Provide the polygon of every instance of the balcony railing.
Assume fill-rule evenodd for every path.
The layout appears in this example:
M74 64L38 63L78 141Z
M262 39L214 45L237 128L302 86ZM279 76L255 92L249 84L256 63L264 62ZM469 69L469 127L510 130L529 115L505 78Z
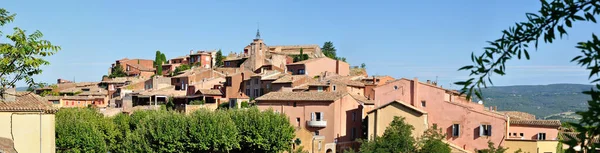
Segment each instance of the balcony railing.
M322 128L327 126L327 121L323 120L309 120L308 122L307 120L307 125L310 127L318 127Z

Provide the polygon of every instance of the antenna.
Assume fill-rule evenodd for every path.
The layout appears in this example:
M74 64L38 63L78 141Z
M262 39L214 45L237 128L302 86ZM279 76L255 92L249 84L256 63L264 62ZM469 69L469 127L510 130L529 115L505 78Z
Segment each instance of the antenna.
M438 76L436 76L436 80L435 81L437 85L438 82Z

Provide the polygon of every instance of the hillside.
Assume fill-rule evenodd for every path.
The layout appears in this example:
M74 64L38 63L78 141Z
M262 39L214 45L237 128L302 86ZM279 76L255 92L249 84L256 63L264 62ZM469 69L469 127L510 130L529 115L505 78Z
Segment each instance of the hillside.
M591 89L592 85L570 84L552 84L548 85L527 85L511 86L493 87L482 89L483 96L485 100L483 100L485 106L497 106L499 111L503 111L510 110L527 112L536 115L537 118L558 119L565 121L568 120L572 120L577 117L573 112L587 109L587 101L590 97L581 93L583 91Z

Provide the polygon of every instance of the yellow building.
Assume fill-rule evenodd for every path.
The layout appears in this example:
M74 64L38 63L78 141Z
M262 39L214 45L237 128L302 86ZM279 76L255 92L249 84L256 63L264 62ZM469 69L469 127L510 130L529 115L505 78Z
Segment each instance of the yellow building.
M427 130L428 126L427 115L428 113L424 111L414 107L410 105L405 104L404 102L395 101L387 104L374 109L368 112L368 136L370 140L374 136L382 136L386 129L396 116L400 117L404 117L406 123L411 125L415 128L412 133L415 138L419 137Z
M505 148L509 149L505 152L514 152L520 149L521 149L522 152L539 153L556 153L557 151L556 149L559 142L558 140L531 140L511 139L506 139L504 145Z
M54 113L58 110L55 109L42 98L32 93L24 92L17 92L13 89L7 89L7 94L4 94L0 100L0 152L10 152L29 153L33 152L50 153L55 153L55 117Z

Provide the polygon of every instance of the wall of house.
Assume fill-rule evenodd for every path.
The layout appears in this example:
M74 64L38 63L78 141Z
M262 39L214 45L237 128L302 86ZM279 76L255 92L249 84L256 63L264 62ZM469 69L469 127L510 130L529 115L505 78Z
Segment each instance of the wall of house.
M118 61L124 70L126 70L126 65L129 64L139 64L145 67L152 68L154 64L154 62L153 60L141 59L128 59L130 60L126 60Z
M520 140L520 133L523 133L523 139L528 140L537 140L538 133L546 133L546 140L558 140L558 132L559 132L557 127L537 127L533 126L517 125L510 125L508 133L513 133L517 135L517 137L513 136L510 136L510 138L519 138Z
M363 116L362 111L363 107L353 98L349 95L347 95L338 100L334 102L335 112L335 117L339 120L335 120L335 125L336 137L338 140L338 144L340 148L337 150L344 150L348 149L355 144L354 140L362 137L362 122ZM352 129L355 129L354 135ZM356 150L359 148L352 148Z
M266 110L271 109L274 111L286 114L289 118L290 124L295 127L299 128L303 128L309 131L314 134L318 129L320 136L325 136L324 143L333 143L336 136L335 131L340 131L336 127L336 115L333 102L308 102L304 101L300 102L296 102L296 107L292 106L294 102L288 101L262 101L257 103L260 110ZM327 126L324 128L319 128L311 127L307 126L307 121L311 120L311 112L323 112L324 120L327 121ZM297 118L300 118L300 122L297 122Z
M156 72L150 71L141 71L140 76L143 78L151 78L155 73Z
M302 64L297 64L299 65L287 65L287 71L292 73L294 75L300 75L298 70L303 69L305 70L305 74L311 73L306 70L306 66ZM316 72L316 74L312 76L314 77L314 76L318 74Z
M23 153L35 152L50 153L54 153L56 149L55 146L55 114L41 114L34 112L0 112L0 137L11 139L14 135L14 146L17 151Z
M229 86L225 86L225 95L228 99L236 94L238 94L241 92L245 92L241 90L243 86L242 84L244 79L243 73L239 73L239 74L231 76L231 83ZM248 75L244 77L249 77L249 75Z
M375 107L381 106L394 100L399 100L429 113L428 118L429 125L437 124L441 129L447 133L446 140L467 150L472 150L476 148L487 148L488 141L491 141L497 145L502 145L503 139L506 138L507 120L505 116L490 112L483 109L483 106L475 103L449 102L445 102L445 90L440 88L429 85L424 85L412 80L402 79L375 88ZM481 124L492 125L492 136L479 136L479 127ZM460 135L457 137L452 137L452 124L460 124ZM425 107L422 106L422 102L425 102Z
M348 63L342 61L336 60L337 64L335 73L336 72L339 75L344 76L348 76L350 72L350 67Z
M107 99L103 98L89 99L72 99L64 98L60 100L61 104L59 105L62 107L77 107L84 108L89 106L87 105L91 105L93 104L97 106L98 107L107 107L108 103L107 104Z
M427 114L423 114L412 109L404 106L397 103L392 103L392 104L368 114L368 131L367 136L370 141L374 136L381 136L384 134L385 130L390 124L396 116L405 118L405 122L413 126L415 128L412 132L412 136L416 138L420 137L428 128Z
M525 153L529 152L530 153L556 153L556 148L559 143L558 141L542 141L522 140L506 140L505 144L504 142L504 147L509 149L505 152L514 152L520 149L521 149L521 151Z

